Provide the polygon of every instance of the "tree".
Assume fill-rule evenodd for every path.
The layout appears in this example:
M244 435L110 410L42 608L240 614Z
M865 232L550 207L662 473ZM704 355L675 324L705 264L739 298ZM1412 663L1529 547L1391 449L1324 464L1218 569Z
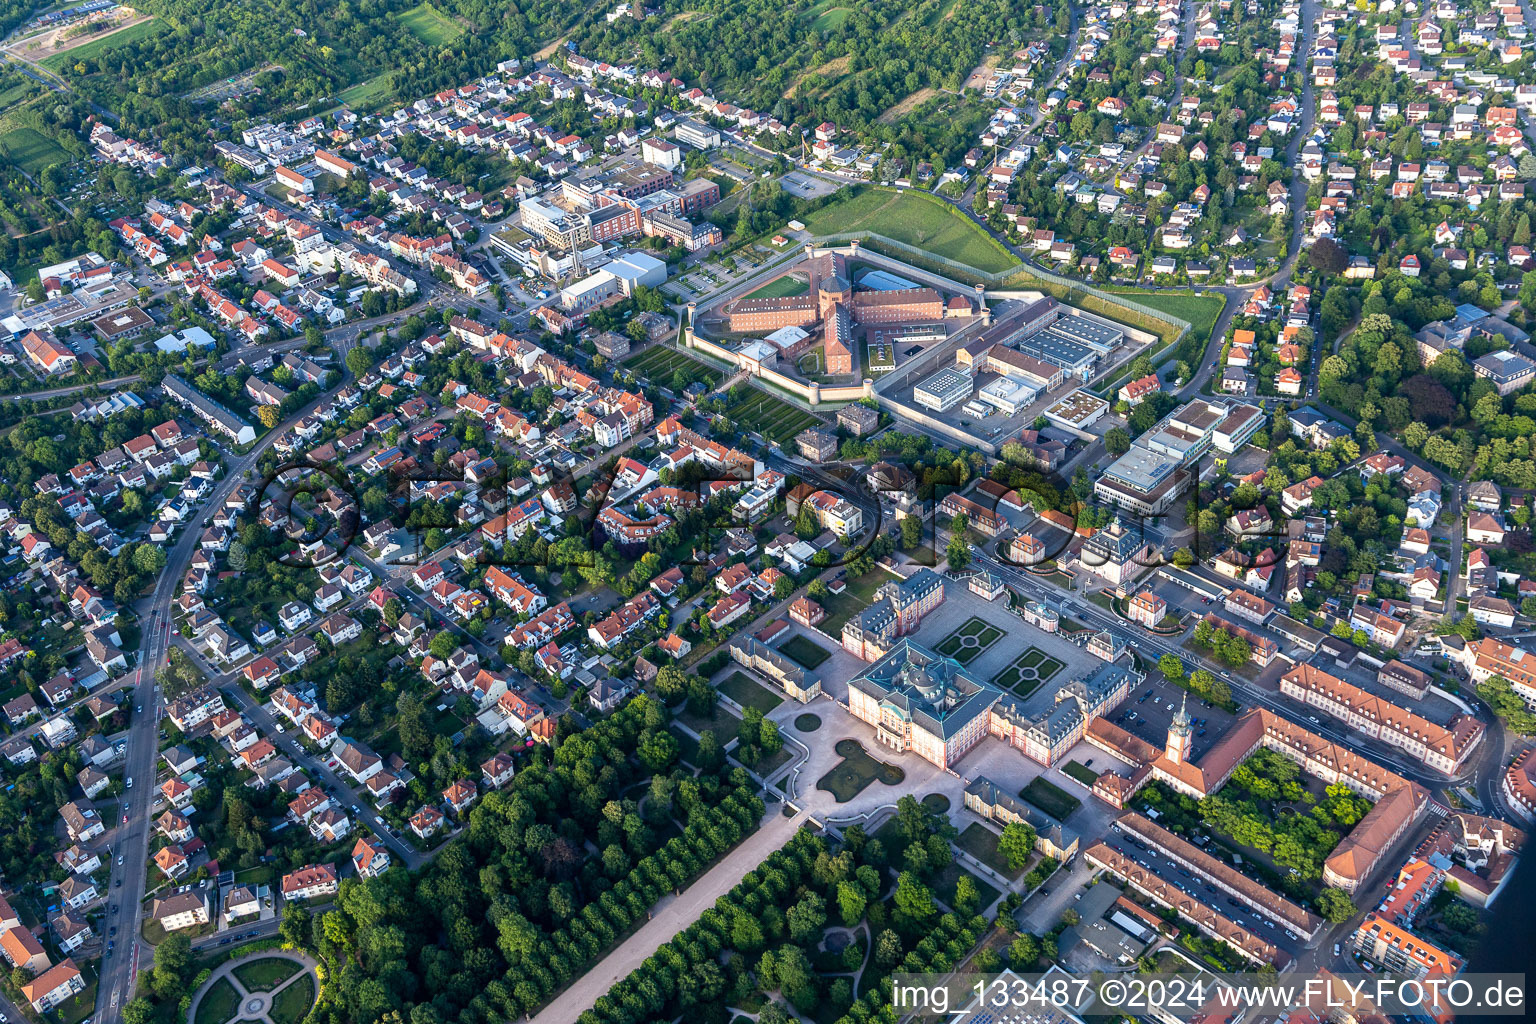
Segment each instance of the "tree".
M1021 822L1008 822L1004 827L998 842L999 852L1006 857L1010 870L1018 871L1026 864L1035 846L1037 837L1034 829L1028 824Z
M975 914L979 908L980 894L974 881L970 875L962 874L957 883L953 906L954 911L963 918L967 918Z
M1314 242L1309 250L1309 254L1312 265L1322 273L1331 276L1341 274L1348 267L1349 259L1347 252L1337 242L1325 237Z
M851 928L863 918L867 904L867 897L861 885L853 881L845 880L838 884L837 897L840 913L844 924Z
M899 875L894 897L896 920L913 931L919 931L930 921L937 911L931 891L911 871L904 871Z
M264 428L271 429L276 427L281 420L281 413L278 406L265 404L260 406L257 413L258 419Z
M1345 922L1356 912L1356 907L1347 893L1338 888L1330 887L1323 890L1318 897L1318 906L1321 916L1331 923L1338 924Z
M1034 935L1027 933L1021 933L1009 946L1009 958L1014 968L1025 968L1034 966L1039 959L1041 950L1039 941Z
M901 546L903 550L914 550L921 544L924 530L922 520L916 516L905 516L900 520L901 540Z
M347 367L355 377L360 377L367 373L371 367L372 361L366 348L359 344L348 350L345 361Z
M1167 680L1171 682L1182 682L1185 675L1183 663L1176 655L1168 653L1161 656L1158 663L1159 669Z
M1124 455L1129 449L1132 440L1127 431L1117 426L1107 431L1104 437L1105 448L1109 454L1116 456Z

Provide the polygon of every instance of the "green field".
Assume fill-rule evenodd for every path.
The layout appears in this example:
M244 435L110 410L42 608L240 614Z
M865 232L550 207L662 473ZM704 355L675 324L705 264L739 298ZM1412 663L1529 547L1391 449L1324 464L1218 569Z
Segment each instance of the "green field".
M727 415L744 429L755 431L764 437L782 444L787 443L803 430L823 425L820 420L797 408L760 390L753 389L749 397L727 409Z
M0 156L30 175L36 175L51 164L65 162L69 159L68 154L51 139L29 127L15 127L0 135Z
M718 684L718 690L744 708L755 708L765 714L771 711L783 702L783 698L762 686L738 670Z
M1224 298L1219 295L1207 294L1197 296L1190 292L1110 289L1116 294L1123 294L1133 301L1187 321L1192 325L1191 330L1194 335L1202 339L1209 338L1212 329L1224 305Z
M349 107L367 109L388 101L394 94L394 81L395 73L390 71L350 87L339 94L338 100Z
M399 19L406 29L427 45L436 46L449 46L464 34L464 28L453 19L428 2L423 2L416 7L399 15Z
M988 273L1000 273L1019 264L996 240L954 208L923 193L870 188L851 198L830 204L803 218L809 232L818 236L861 231L870 231Z
M770 281L745 297L747 299L773 298L802 295L808 291L809 286L807 281L792 274L786 274Z
M72 49L51 55L38 62L44 67L55 72L61 72L83 59L95 58L116 47L132 42L149 38L162 32L166 26L160 19L152 19L112 33Z
M656 345L625 361L625 366L657 386L670 387L672 378L678 369L684 370L692 381L702 381L713 387L722 379L719 372L706 364L665 345Z
M779 646L779 651L806 669L814 669L830 657L831 653L807 637L800 635L795 635Z
M833 7L821 14L812 21L810 27L813 32L826 32L831 31L839 27L850 18L853 12L851 8L845 7Z

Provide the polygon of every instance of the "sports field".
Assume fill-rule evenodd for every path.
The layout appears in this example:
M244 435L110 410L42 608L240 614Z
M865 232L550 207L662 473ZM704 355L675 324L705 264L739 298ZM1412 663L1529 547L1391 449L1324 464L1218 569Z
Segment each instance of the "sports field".
M656 345L625 361L625 366L654 384L670 388L673 375L680 369L689 374L691 381L702 381L713 387L721 378L719 372L703 363L665 345Z
M727 415L745 429L757 432L764 437L782 444L787 443L803 430L823 425L821 421L807 413L760 390L753 389L748 397L727 409Z
M987 273L998 273L1017 266L1018 262L997 241L956 209L941 201L919 192L869 188L846 200L830 204L803 218L809 232L817 236L860 231L871 231Z
M450 17L431 4L425 2L398 16L404 27L424 43L433 46L443 46L450 45L464 33L463 27Z
M808 282L804 279L790 273L770 281L745 297L749 299L772 298L801 295L808 291Z
M36 175L49 165L68 161L69 155L53 141L32 128L23 126L12 128L0 136L0 154L9 162L31 175Z
M44 67L56 72L61 72L83 59L98 57L102 54L127 43L152 37L164 30L164 22L158 18L140 22L118 31L113 32L80 46L53 54L38 62Z
M385 102L393 96L394 72L387 72L350 87L339 94L338 99L344 104L350 107L366 109Z

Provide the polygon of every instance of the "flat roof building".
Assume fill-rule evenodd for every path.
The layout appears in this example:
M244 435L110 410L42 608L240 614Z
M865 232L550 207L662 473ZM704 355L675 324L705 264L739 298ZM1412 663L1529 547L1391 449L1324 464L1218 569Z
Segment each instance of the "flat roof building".
M974 382L968 374L947 366L917 385L914 391L914 399L919 405L938 412L944 412L969 399L974 390Z

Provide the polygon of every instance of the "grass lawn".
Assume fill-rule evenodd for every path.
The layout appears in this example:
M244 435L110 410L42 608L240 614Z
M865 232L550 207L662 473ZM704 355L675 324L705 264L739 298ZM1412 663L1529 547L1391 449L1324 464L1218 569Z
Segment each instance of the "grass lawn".
M248 991L270 991L276 989L281 983L302 970L301 965L290 960L276 957L264 957L243 963L233 968L234 975Z
M1005 877L1015 879L1023 874L1023 867L1016 871L1010 869L1007 858L999 851L999 835L992 830L979 822L973 822L955 839L955 844L961 849Z
M1062 771L1068 776L1090 788L1096 783L1099 774L1078 761L1074 760L1063 766Z
M845 739L836 743L835 750L843 759L817 781L817 788L832 793L836 802L845 804L878 778L886 785L898 785L905 779L904 771L898 767L881 762L870 756L857 740Z
M204 994L199 1004L193 1024L223 1024L234 1017L239 1009L239 996L233 985L226 979L221 978Z
M269 1015L274 1024L299 1024L306 1017L314 1002L315 996L314 980L307 972L304 976L281 991L274 999L269 1011Z
M921 805L935 814L947 814L951 805L949 798L943 794L935 792L922 797Z
M23 126L12 128L0 136L0 154L9 162L31 175L36 175L49 165L68 161L69 156L56 142L32 128Z
M831 653L804 635L797 634L779 646L779 651L803 667L809 669L814 669L830 657Z
M338 99L347 106L362 109L368 109L386 102L394 95L394 82L395 74L392 70L350 87L339 94Z
M830 636L839 636L844 624L871 604L876 590L887 581L894 578L882 569L876 568L863 576L846 580L847 587L842 594L830 596L825 606L827 615L820 628Z
M1135 302L1188 321L1193 334L1202 339L1208 338L1224 304L1222 296L1208 294L1196 296L1191 292L1167 291L1145 291L1118 289L1106 289L1119 294L1123 294Z
M787 443L805 429L824 425L817 418L755 387L746 398L727 409L727 415L745 429L755 431L764 437L782 444Z
M755 708L766 714L783 702L783 698L765 688L738 670L724 679L717 688L744 708Z
M1040 777L1036 777L1019 793L1020 797L1058 821L1063 821L1081 806L1081 801L1057 786Z
M424 43L433 46L446 46L451 44L463 34L464 30L462 26L430 3L424 2L416 7L399 15L399 19L405 28Z
M966 265L986 273L1000 273L1019 264L997 241L953 207L939 200L918 192L868 188L856 196L826 206L804 218L807 230L815 235L870 231Z
M977 912L984 910L1000 895L999 890L952 861L946 868L933 878L930 884L935 895L944 903L953 909L956 890L959 880L963 877L970 878L980 897Z
M74 48L48 56L38 63L55 72L63 71L83 59L94 58L118 46L157 35L165 29L165 23L159 19L153 19L130 26Z
M820 728L822 721L820 717L816 714L807 712L797 716L794 720L794 726L796 730L805 733L813 732Z
M808 281L792 274L786 274L770 281L755 291L746 296L747 299L784 297L801 295L808 291Z

